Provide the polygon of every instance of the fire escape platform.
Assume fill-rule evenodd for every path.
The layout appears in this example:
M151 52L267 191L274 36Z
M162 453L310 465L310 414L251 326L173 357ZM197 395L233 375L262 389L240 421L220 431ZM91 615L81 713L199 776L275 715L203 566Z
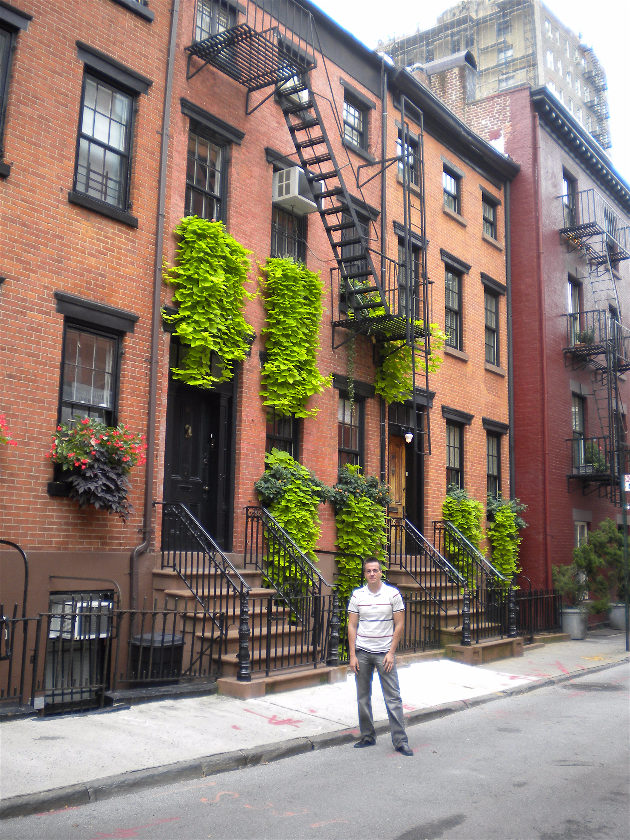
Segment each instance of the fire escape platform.
M408 333L409 321L402 315L384 312L367 318L363 314L358 317L350 317L342 318L333 322L333 327L345 329L369 337L373 337L377 342L384 341L404 341L409 337L416 339L423 339L427 332L424 327L416 323L412 323L410 333Z
M298 72L303 72L305 68L289 58L280 48L278 28L272 27L263 31L256 31L245 22L218 34L194 43L186 48L186 52L204 62L204 66L210 64L251 91L261 90L287 81ZM189 78L202 68L189 73Z

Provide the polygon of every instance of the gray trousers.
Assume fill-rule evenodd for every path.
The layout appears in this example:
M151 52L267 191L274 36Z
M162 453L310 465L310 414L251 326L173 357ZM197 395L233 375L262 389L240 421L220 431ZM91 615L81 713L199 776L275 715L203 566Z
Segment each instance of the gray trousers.
M355 674L357 694L359 725L361 737L375 737L371 700L373 673L377 670L389 719L392 741L395 748L408 741L404 725L404 718L397 671L395 663L390 673L385 672L383 665L385 653L371 653L357 648L356 653L359 666L359 673Z

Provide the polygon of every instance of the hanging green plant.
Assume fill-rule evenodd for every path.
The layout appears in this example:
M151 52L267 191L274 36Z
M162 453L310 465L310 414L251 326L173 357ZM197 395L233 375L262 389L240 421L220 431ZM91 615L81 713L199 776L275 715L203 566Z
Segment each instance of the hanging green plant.
M307 557L314 562L318 562L314 551L320 534L319 505L330 498L331 490L316 478L309 470L294 459L286 452L273 448L271 452L265 455L266 470L254 486L261 503L278 522ZM274 552L272 547L267 560L267 572L270 579L286 581L289 576L284 568L287 561L286 553Z
M261 332L264 337L266 357L261 373L262 383L261 395L264 404L283 416L308 417L316 414L318 409L307 409L306 405L310 397L332 384L332 376L324 377L317 368L317 355L322 308L323 285L318 275L310 271L301 263L285 258L268 258L262 268L261 284L267 319Z
M245 359L254 337L254 330L246 321L243 315L244 302L255 297L245 289L250 267L247 250L225 231L224 223L188 216L181 220L175 231L179 238L175 266L165 266L164 281L174 286L173 299L177 306L177 313L163 313L164 320L175 325L174 332L188 349L181 366L172 368L173 377L190 385L208 388L232 378L235 365ZM218 367L211 363L216 356Z
M474 547L482 553L481 544L484 537L484 532L482 527L483 507L480 502L470 497L465 489L450 485L442 506L442 513L443 519L452 523Z
M413 391L413 381L412 348L404 341L395 341L386 343L380 346L375 379L375 392L381 396L389 404L397 402L403 402L412 397ZM438 354L444 345L446 336L436 323L430 325L430 341L431 351L428 358L428 369L431 374L438 371L443 358ZM421 326L422 322L418 320L417 325Z
M521 570L518 559L520 546L522 538L519 532L528 525L520 515L527 507L517 499L504 499L500 497L488 496L487 505L488 522L487 534L492 550L492 565L510 582Z
M363 559L369 556L377 557L383 562L386 557L386 507L389 502L389 488L374 477L364 477L360 466L346 465L341 468L338 481L331 490L337 529L336 544L339 552L337 556L337 579L336 586L340 602L345 607L353 590L361 585L363 578ZM340 636L342 651L347 652L347 616L344 608L341 619Z

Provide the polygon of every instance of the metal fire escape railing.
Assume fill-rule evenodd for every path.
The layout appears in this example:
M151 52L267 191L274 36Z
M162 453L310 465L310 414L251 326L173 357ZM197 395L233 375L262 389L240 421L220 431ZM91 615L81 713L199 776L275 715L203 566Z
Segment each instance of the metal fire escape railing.
M413 374L415 379L416 349L424 353L425 385L428 390L429 320L425 247L421 249L422 275L414 279L409 233L410 171L413 166L418 176L421 210L420 236L424 242L424 169L422 127L417 150L413 150L403 104L401 118L400 156L379 164L385 167L400 159L405 213L405 258L403 267L373 246L368 228L359 215L344 172L352 173L355 183L351 187L361 195L358 173L344 149L347 159L339 165L326 122L342 135L342 122L335 103L325 59L312 15L296 0L249 0L229 19L223 18L222 31L212 33L188 46L190 78L207 65L214 66L247 89L247 114L251 113L274 94L282 111L300 164L313 190L322 222L336 262L337 289L333 290L333 346L338 347L357 334L371 337L376 343L395 342L391 352L397 352L401 342L412 347ZM321 55L329 89L325 96L312 90L308 76L317 63L316 53ZM250 109L250 94L272 87L272 92ZM346 329L348 337L336 344L336 329ZM324 119L320 106L325 101L332 114ZM424 438L429 441L428 426Z

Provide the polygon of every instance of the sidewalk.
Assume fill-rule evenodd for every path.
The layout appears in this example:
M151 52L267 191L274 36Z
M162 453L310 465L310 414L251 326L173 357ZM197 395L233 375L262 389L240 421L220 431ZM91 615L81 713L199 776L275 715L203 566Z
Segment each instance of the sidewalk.
M161 700L149 703L57 717L16 719L0 723L0 819L108 798L138 788L196 778L351 741L357 738L354 679L349 676L345 681L245 700L213 695L194 698ZM399 665L401 689L409 726L498 698L533 690L576 675L605 669L630 659L625 650L625 633L603 629L591 631L585 641L568 641L526 647L524 656L475 667L440 659ZM386 712L378 686L374 689L374 713L378 731L389 739ZM412 728L409 733L412 748L417 737Z

